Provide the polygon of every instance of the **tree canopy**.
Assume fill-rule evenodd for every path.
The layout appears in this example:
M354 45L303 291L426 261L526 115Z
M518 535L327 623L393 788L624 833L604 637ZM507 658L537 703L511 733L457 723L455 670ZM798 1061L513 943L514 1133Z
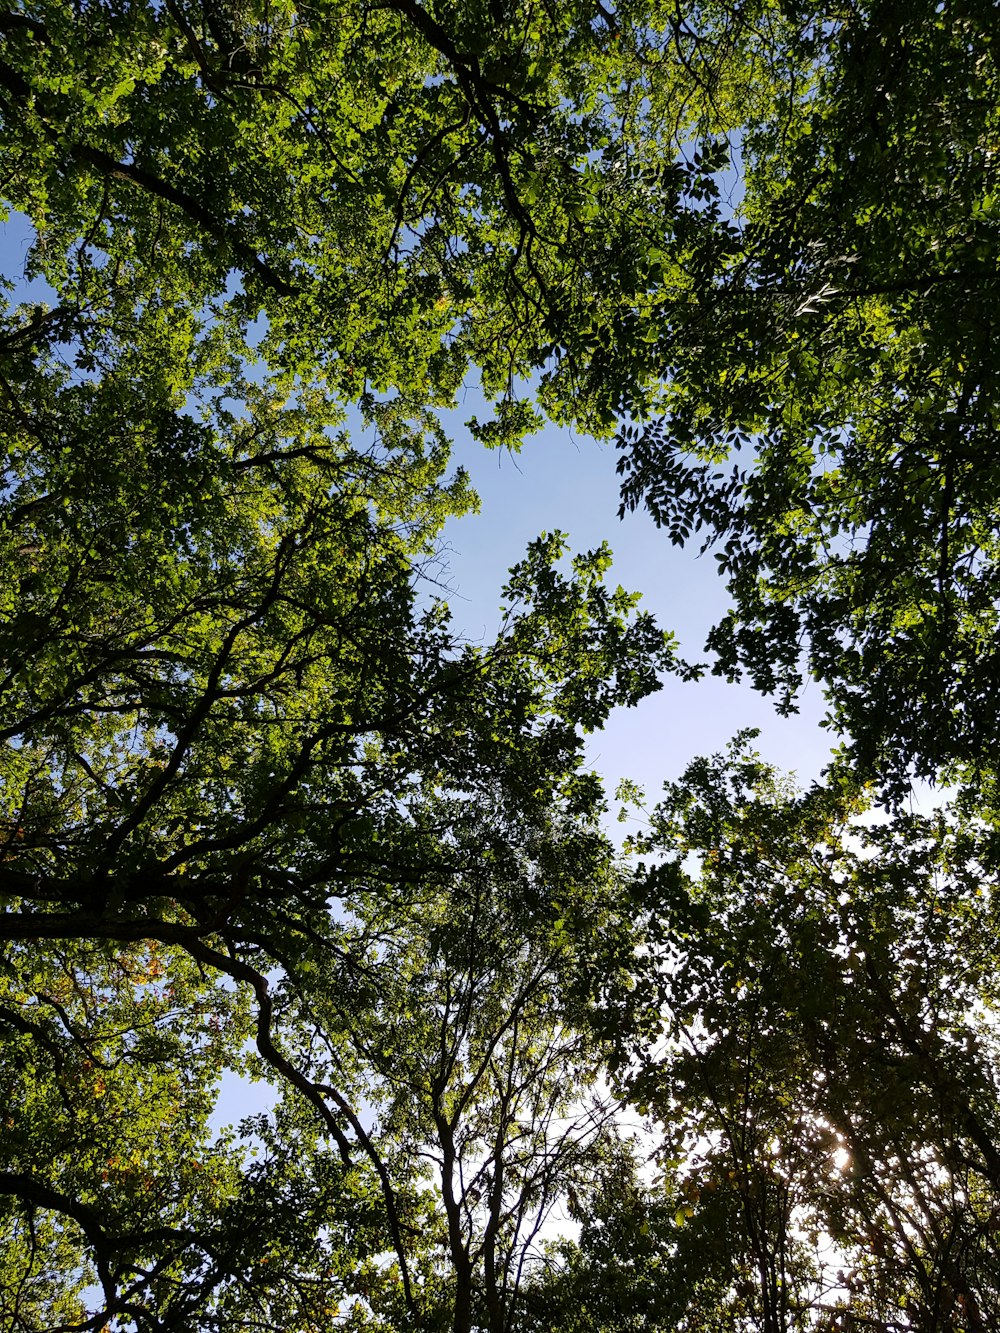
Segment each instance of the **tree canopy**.
M735 214L719 208L721 180L707 186L715 227L681 306L668 298L656 370L667 379L663 415L622 432L623 502L646 505L676 543L705 528L735 605L710 638L720 671L748 671L756 685L790 707L805 677L822 680L857 767L901 793L910 777L954 776L991 787L996 690L996 374L998 74L995 14L990 4L854 5L831 15L805 8L789 14L798 69L765 119L745 122L739 141L745 193Z
M751 752L738 748L731 755L696 762L651 813L641 850L667 856L648 872L651 948L638 965L618 1057L634 1098L664 1126L656 1155L676 1197L676 1211L660 1220L652 1253L668 1271L678 1261L699 1276L674 1296L676 1327L697 1327L705 1281L713 1281L721 1328L987 1329L1000 1313L995 1225L1000 1170L996 1042L996 835L952 812L857 823L858 804L827 788L797 794ZM602 1270L608 1259L592 1241L579 1261Z
M216 0L19 0L0 15L0 208L30 239L0 298L0 744L0 1314L11 1333L318 1333L333 1328L464 1333L979 1332L1000 1323L1000 1066L997 1047L997 533L995 321L999 214L997 16L980 0L814 7L772 0L671 3ZM619 440L622 508L645 506L676 545L705 535L733 602L698 664L613 580L608 546L571 555L560 532L541 533L509 573L497 635L465 642L430 575L447 521L478 507L444 424L469 386L488 406L466 429L485 446L516 449L547 420ZM824 783L800 792L740 738L726 755L697 760L650 803L624 785L641 830L617 846L582 742L620 705L639 705L671 671L692 679L710 666L794 706L806 678L822 682L840 752ZM218 1090L242 1079L267 1083L270 1109L220 1127ZM954 802L922 816L906 806L914 777L954 783Z

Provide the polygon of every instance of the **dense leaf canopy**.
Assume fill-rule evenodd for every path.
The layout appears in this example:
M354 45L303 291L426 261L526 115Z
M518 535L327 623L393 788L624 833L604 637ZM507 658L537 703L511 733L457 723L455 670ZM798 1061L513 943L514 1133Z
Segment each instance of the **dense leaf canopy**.
M996 1023L996 835L950 814L857 822L857 804L824 789L798 795L745 748L694 764L651 813L642 851L667 855L644 879L652 891L649 956L638 968L618 1059L634 1097L664 1125L659 1160L681 1174L677 1211L659 1239L659 1259L667 1266L694 1241L702 1265L710 1252L722 1328L991 1328L1000 1314L1000 1261L994 1229L1000 1176ZM702 1287L689 1283L680 1293L684 1327L695 1327Z
M944 771L992 784L997 685L996 312L1000 215L997 178L1000 88L994 6L987 4L885 4L846 7L841 13L795 12L789 49L800 63L767 118L741 127L744 196L734 214L719 207L723 176L708 188L715 226L681 304L668 299L656 370L667 378L665 415L622 435L625 503L645 503L676 543L705 527L736 605L709 640L723 671L748 670L756 685L790 706L805 675L824 682L857 764L902 791L911 772L930 778Z
M791 3L534 2L36 1L0 13L0 208L28 243L0 298L0 903L0 1322L14 1333L324 1333L332 1327L477 1333L984 1331L1000 1324L1000 1069L996 1039L997 472L997 16L977 0L817 9ZM676 544L706 532L734 605L708 641L716 671L747 675L788 710L807 674L822 680L843 750L827 786L797 793L747 747L690 765L620 850L605 831L602 783L583 763L583 737L687 667L635 597L611 584L606 546L570 558L560 533L541 534L509 574L499 633L479 645L458 637L432 578L446 521L478 507L442 424L468 388L487 404L467 429L486 446L516 448L547 419L621 437L622 506L645 505ZM958 780L960 801L932 817L903 813L912 775ZM266 1082L268 1110L220 1128L219 1089Z

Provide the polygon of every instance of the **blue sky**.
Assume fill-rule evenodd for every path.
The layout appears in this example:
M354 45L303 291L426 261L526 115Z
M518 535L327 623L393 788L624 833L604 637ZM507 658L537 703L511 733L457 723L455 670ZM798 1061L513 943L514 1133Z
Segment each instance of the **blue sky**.
M643 595L642 608L651 611L664 628L674 631L688 660L705 661L704 644L708 629L723 615L729 604L711 553L699 558L696 545L678 550L643 511L618 519L617 451L612 443L598 442L565 429L550 427L528 440L519 455L489 451L458 433L454 460L467 468L482 502L482 513L451 521L446 529L448 600L458 629L473 640L493 636L499 625L500 592L508 567L522 557L529 542L542 531L566 531L572 550L588 550L607 539L614 552L613 581ZM708 675L699 682L684 683L670 676L661 690L633 709L617 709L603 732L588 739L588 758L612 791L620 777L633 778L652 798L664 781L676 777L694 756L719 751L740 728L755 727L762 731L758 745L763 757L807 783L817 776L828 759L833 737L819 726L824 702L819 686L807 686L797 715L783 720L770 703L745 684L732 685Z

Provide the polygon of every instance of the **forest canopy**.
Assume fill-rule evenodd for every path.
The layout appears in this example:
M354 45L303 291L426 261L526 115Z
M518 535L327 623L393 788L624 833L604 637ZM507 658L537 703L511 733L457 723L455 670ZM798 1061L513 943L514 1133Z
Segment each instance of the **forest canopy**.
M502 1333L983 1332L1000 1324L1000 1054L997 1050L998 393L995 338L1000 204L997 22L985 0L857 4L491 1L39 3L0 13L0 208L31 237L26 260L4 273L0 311L0 600L0 1324L14 1333L317 1333L334 1328ZM461 392L473 386L487 407L466 429L484 447L527 450L546 421L618 441L622 509L645 508L670 542L713 552L730 607L704 647L681 645L612 580L609 546L572 554L559 532L541 533L509 573L498 634L469 644L428 575L447 521L479 505L447 434ZM640 828L619 846L583 738L678 675L708 672L747 679L788 713L806 681L821 683L837 752L821 783L801 792L740 737L650 798L623 786ZM265 1081L271 1109L220 1130L216 1110L222 1078ZM915 813L914 781L943 784L952 799Z

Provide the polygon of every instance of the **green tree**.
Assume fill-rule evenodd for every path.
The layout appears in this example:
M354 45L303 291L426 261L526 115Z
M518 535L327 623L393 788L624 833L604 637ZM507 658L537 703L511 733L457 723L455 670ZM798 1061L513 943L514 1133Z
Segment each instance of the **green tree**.
M558 815L512 826L503 810L480 803L473 818L432 812L447 837L476 849L468 867L414 900L383 895L359 898L340 928L337 945L289 980L290 1022L311 1034L304 1069L320 1089L336 1084L335 1103L348 1118L377 1177L392 1224L393 1263L383 1260L358 1270L354 1322L372 1328L420 1327L498 1333L521 1326L521 1287L540 1260L547 1219L591 1175L617 1104L597 1087L601 1050L581 1020L590 985L580 957L624 951L634 932L622 913L608 845L595 827Z
M691 1180L680 1174L661 1176L652 1184L642 1166L650 1151L638 1140L613 1142L576 1200L577 1237L554 1243L545 1269L535 1273L525 1292L523 1327L528 1330L557 1330L561 1333L677 1333L689 1330L734 1330L745 1326L747 1280L739 1249L740 1222L731 1191L700 1193Z
M664 1125L662 1154L668 1182L680 1175L693 1225L729 1227L731 1291L747 1302L736 1320L722 1308L716 1327L778 1330L856 1328L987 1329L997 1321L1000 1269L994 1230L1000 1178L1000 1123L997 1112L995 835L953 813L857 822L858 805L825 788L798 795L746 750L721 760L695 763L652 812L644 849L666 859L647 871L652 937L648 961L637 969L633 1015L620 1043L620 1060L635 1101Z
M8 299L0 315L0 391L3 395L0 855L1 931L11 966L38 970L15 984L4 1038L19 1126L4 1163L10 1315L20 1328L323 1328L387 1252L407 1263L401 1215L414 1145L396 1146L402 1185L384 1177L349 1098L380 1074L356 1061L345 1090L314 1074L300 1011L342 954L349 923L391 916L419 954L421 910L472 875L487 847L468 832L492 809L499 840L550 824L589 830L600 793L581 769L580 732L649 691L672 658L665 638L623 593L604 589L607 553L594 551L561 575L558 539L542 539L511 578L509 619L494 645L462 646L419 584L445 519L475 504L433 414L475 372L496 412L473 428L490 444L516 443L538 418L513 392L517 377L545 367L548 410L608 430L616 388L603 372L584 382L585 359L552 359L558 327L598 271L610 280L602 327L646 291L627 233L639 209L652 219L671 206L641 176L658 143L633 160L619 124L628 107L643 118L643 53L664 40L637 13L623 31L598 8L436 11L403 1L387 8L39 4L0 15L3 201L33 228L26 275L49 284L51 306ZM243 1065L249 1035L263 1071L293 1089L274 1118L248 1126L245 1143L212 1142L206 1123L220 1073ZM349 972L337 1040L360 1042L361 1015L377 1026L363 971ZM61 967L81 1009L54 1028L17 1006L47 1005ZM62 1073L90 1047L114 1073L86 1098ZM170 986L183 1012L175 1039L150 1048L134 1005L171 1022ZM507 1218L491 1230L493 1289L507 1292L513 1243ZM167 969L159 999L129 981L131 962L152 950ZM202 1052L193 1028L201 1004L239 1018ZM386 998L405 993L406 954L385 974ZM221 1184L213 1195L191 1171L211 1157ZM170 1197L134 1183L175 1176Z
M462 879L489 857L541 895L566 876L576 840L598 866L604 843L592 827L600 785L581 770L581 730L598 726L613 706L643 697L672 658L666 635L632 611L636 598L605 588L606 551L578 557L568 575L558 570L559 538L540 539L511 577L507 623L495 645L456 645L441 606L417 612L409 557L423 548L441 502L437 462L410 428L401 435L411 454L382 462L323 435L312 445L264 438L257 422L244 428L272 456L258 466L215 450L212 473L166 471L155 501L169 510L169 487L203 486L214 523L172 529L152 524L121 544L111 520L152 495L136 458L101 506L34 504L29 472L20 499L38 571L11 617L9 677L2 932L10 959L59 959L68 948L127 970L108 986L116 1042L101 1059L116 1070L116 1096L107 1078L52 1148L50 1132L10 1094L24 1140L12 1139L5 1188L12 1202L10 1256L22 1327L44 1329L51 1310L81 1329L97 1313L75 1314L80 1290L96 1275L106 1316L144 1327L321 1327L333 1306L359 1293L358 1274L387 1250L406 1256L397 1193L349 1100L358 1084L315 1075L295 1005L320 1003L322 978L351 945L350 920L395 923L413 944L386 956L385 997L405 998L423 910L460 910ZM155 1058L162 1101L148 1093L139 1045L132 1047L127 957L161 948L167 1011L182 977L199 975L207 1000L246 1013L225 1047L194 1058L201 1038L183 1025ZM287 1109L267 1132L269 1171L248 1170L241 1147L212 1146L204 1127L219 1072L242 1063L241 1044L251 1032L262 1067L294 1089ZM189 1178L188 1159L222 1152L225 1189L198 1204L144 1192L139 1219L130 1211L134 1176ZM46 1107L59 1105L63 1077L46 1027L12 1022L11 1068L37 1046L28 1076ZM339 1018L363 1045L379 1029L366 970L352 963L337 977ZM59 1042L99 1045L102 1025L85 1006ZM532 918L529 899L504 919L515 951ZM198 1029L199 991L175 993L185 1021ZM144 1164L143 1132L151 1135L164 1162L157 1172ZM378 1064L357 1073L363 1097L377 1095ZM416 1143L399 1145L405 1187ZM492 1262L498 1286L509 1281L510 1257ZM94 1115L114 1128L114 1143L91 1128ZM45 1267L58 1245L66 1255L57 1274ZM72 966L64 985L94 987ZM138 1160L120 1179L113 1164Z
M65 3L42 1L0 13L1 201L32 229L25 276L47 283L49 304L23 300L11 273L0 315L3 475L0 491L0 1055L6 1118L0 1160L0 1311L22 1333L367 1328L638 1330L987 1329L1000 1317L994 1237L1000 1162L994 1011L995 467L996 16L979 0L815 12L790 5L534 4ZM606 435L623 413L655 418L624 431L624 503L645 502L677 542L707 526L737 605L711 638L721 671L745 670L789 708L804 671L823 679L857 767L898 799L911 773L967 779L965 810L860 827L850 785L795 795L752 757L695 765L656 809L639 849L656 864L626 878L599 829L600 784L582 768L581 737L677 667L669 640L607 576L604 547L564 564L561 538L541 537L511 574L502 632L481 647L461 643L420 579L447 519L476 505L436 416L477 380L491 415L469 426L485 444L516 447L546 414ZM658 1180L645 1180L600 1079L609 1048L623 1089L664 1127ZM278 1089L275 1110L219 1136L209 1118L224 1073L262 1075ZM579 1238L544 1243L544 1220L558 1204L580 1223ZM738 447L754 460L726 476Z
M498 415L482 428L491 442L515 441L538 419L514 398L516 379L541 370L546 408L607 433L626 388L648 376L645 320L653 306L649 239L669 229L681 192L671 163L677 144L698 122L725 119L702 96L703 60L674 55L676 17L654 2L609 11L601 3L421 5L415 0L299 8L291 3L62 4L45 1L3 15L0 66L3 199L30 219L37 233L28 266L55 289L57 305L11 313L0 338L1 355L16 360L45 345L71 344L77 369L89 376L141 348L157 349L143 369L150 405L187 391L193 365L257 353L273 368L325 379L332 392L352 402L373 389L446 405L473 367ZM746 98L757 73L724 55L710 76L720 108Z
M285 1114L277 1134L217 1134L209 1123L221 1073L244 1066L243 1048L249 1027L246 1000L175 950L146 946L74 944L7 951L0 1027L5 1112L0 1172L0 1306L5 1328L33 1333L110 1327L152 1329L283 1326L320 1333L364 1255L385 1245L384 1225L357 1172L347 1168L338 1154L314 1153L305 1172L296 1150L316 1137L307 1119Z
M991 785L997 712L996 381L998 70L993 6L964 0L903 5L889 1L830 10L793 6L774 55L782 91L760 117L750 107L738 137L741 195L734 210L724 208L732 151L708 164L723 170L703 186L714 225L698 242L679 290L663 292L656 365L665 382L662 413L647 425L628 425L621 436L624 505L645 504L675 543L705 531L735 604L709 638L719 672L748 675L787 710L806 676L822 680L854 763L902 793L911 777L955 773Z

